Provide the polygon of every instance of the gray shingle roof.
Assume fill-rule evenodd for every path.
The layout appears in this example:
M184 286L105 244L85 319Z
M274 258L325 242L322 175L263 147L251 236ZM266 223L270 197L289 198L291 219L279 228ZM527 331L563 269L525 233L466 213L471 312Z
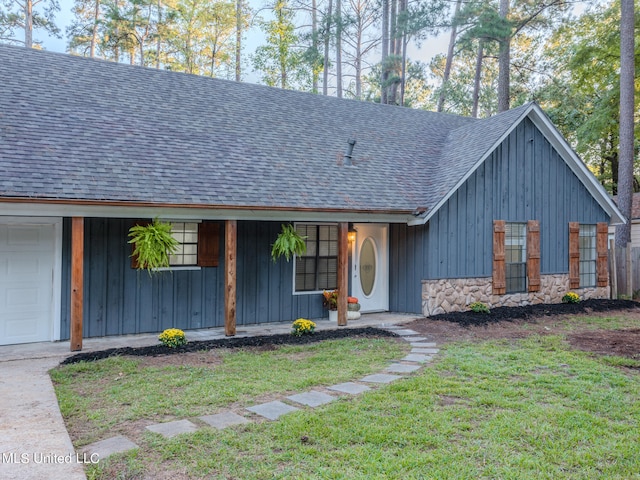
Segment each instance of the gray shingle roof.
M0 196L83 201L151 202L168 204L332 210L411 211L418 207L433 207L518 117L518 110L484 120L341 99L125 65L15 47L0 46ZM341 165L350 138L356 139L352 168Z

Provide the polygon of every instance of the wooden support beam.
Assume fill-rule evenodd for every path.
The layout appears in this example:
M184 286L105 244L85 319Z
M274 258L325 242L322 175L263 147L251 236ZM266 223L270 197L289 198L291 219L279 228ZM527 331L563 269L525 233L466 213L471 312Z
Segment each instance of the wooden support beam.
M342 222L338 224L338 253L337 276L337 282L338 296L337 300L338 312L338 326L347 326L347 309L348 287L348 240L347 236L348 232L348 223Z
M83 332L83 273L84 269L83 265L84 255L84 217L73 217L71 227L71 307L70 330L70 351L80 351L82 348Z
M237 220L227 220L225 224L225 336L234 336L236 333L236 314L237 302L236 298L237 286Z

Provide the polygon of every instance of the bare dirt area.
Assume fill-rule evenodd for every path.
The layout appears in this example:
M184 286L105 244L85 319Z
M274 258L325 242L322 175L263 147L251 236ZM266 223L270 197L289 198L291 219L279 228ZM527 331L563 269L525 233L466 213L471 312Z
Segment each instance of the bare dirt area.
M640 304L632 301L616 300L589 300L574 304L550 304L521 307L505 307L493 309L489 314L469 312L460 312L445 314L417 320L405 325L440 344L448 342L496 339L513 339L524 338L531 335L550 335L565 334L569 343L574 348L599 354L621 356L640 361ZM578 315L606 317L622 315L638 327L619 330L585 328L580 323Z

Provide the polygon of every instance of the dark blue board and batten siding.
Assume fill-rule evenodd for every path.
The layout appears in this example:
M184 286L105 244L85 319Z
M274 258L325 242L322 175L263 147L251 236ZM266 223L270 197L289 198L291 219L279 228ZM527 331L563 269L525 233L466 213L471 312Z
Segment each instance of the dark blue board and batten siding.
M568 273L568 222L593 223L610 221L608 215L599 205L542 134L529 119L525 119L431 218L427 225L414 227L396 224L390 226L390 310L421 314L421 283L423 279L490 277L492 273L493 221L498 219L513 222L540 221L541 248L541 274Z
M188 270L173 270L149 276L147 272L132 269L130 260L131 248L127 241L128 230L134 221L125 219L86 218L85 223L84 305L83 337L93 337L151 332L159 332L167 328L195 329L224 326L224 225L221 229L219 266ZM280 260L275 264L270 257L271 245L280 230L280 222L238 222L237 283L237 326L243 325L293 320L300 317L317 318L324 316L320 295L293 295L293 263ZM63 255L62 339L69 338L70 298L70 220L65 218L63 230Z

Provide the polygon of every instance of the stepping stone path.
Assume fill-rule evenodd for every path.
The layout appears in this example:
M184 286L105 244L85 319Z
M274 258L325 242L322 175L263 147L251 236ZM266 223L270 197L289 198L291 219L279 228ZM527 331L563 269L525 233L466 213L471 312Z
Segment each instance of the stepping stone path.
M274 401L266 403L257 405L250 407L246 409L270 420L277 420L281 416L288 413L298 410L298 408L288 405L280 401Z
M237 414L233 412L223 412L218 414L199 417L199 419L213 427L219 429L223 429L230 426L240 424L249 423L251 422L247 418Z
M197 431L198 427L188 420L175 421L150 425L145 428L152 432L160 434L166 438L171 438L178 435L186 433L192 433Z
M439 352L436 343L428 342L426 337L419 336L418 332L395 325L384 325L379 328L392 332L411 344L412 350L408 355L386 367L383 373L368 375L355 382L346 382L326 387L326 390L340 394L357 395L370 390L371 386L387 384L403 378L403 374L408 374L416 371L432 360L433 356ZM198 420L214 428L222 429L235 425L251 423L253 415L275 421L281 416L301 409L277 400L245 408L250 416L245 416L229 411L198 417ZM82 447L81 452L88 455L97 453L101 459L116 453L122 453L139 447L124 436L117 436ZM168 439L181 434L194 432L200 429L198 425L186 419L150 425L145 428ZM316 390L287 396L283 400L312 408L327 404L337 399L338 397Z

